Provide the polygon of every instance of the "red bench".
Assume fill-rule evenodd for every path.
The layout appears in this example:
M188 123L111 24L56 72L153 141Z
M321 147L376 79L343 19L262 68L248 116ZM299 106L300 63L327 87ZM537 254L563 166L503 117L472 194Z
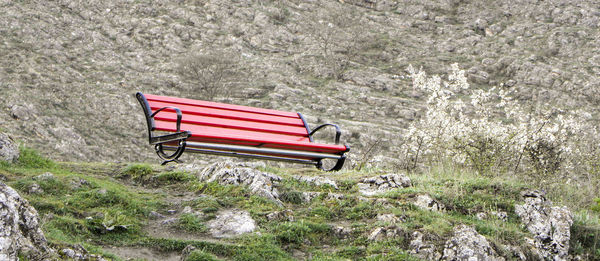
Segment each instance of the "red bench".
M350 150L347 145L339 145L339 141L341 132L339 126L332 124L323 124L311 130L300 113L289 112L181 98L144 94L138 92L136 96L144 111L148 127L149 143L155 146L155 151L165 164L172 161L177 162L184 151L201 153L240 157L245 157L284 161L314 165L318 168L323 170L323 159L330 159L336 160L336 165L326 171L336 171L342 168L346 158L344 153ZM313 134L327 126L336 128L335 144L326 144L313 142ZM154 135L154 131L163 132L160 136ZM170 154L166 154L165 150L174 151Z

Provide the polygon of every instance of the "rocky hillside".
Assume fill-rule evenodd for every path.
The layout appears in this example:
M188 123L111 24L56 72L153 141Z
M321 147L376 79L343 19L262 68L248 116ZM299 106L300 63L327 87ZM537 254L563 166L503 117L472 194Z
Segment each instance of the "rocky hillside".
M566 108L583 107L597 118L600 86L600 4L596 1L371 1L363 0L317 1L186 1L39 1L3 1L0 5L0 127L29 146L38 148L53 159L95 161L154 161L147 143L142 113L133 96L136 91L201 99L213 99L239 104L303 112L311 124L327 121L341 124L344 130L344 140L351 144L355 153L360 154L377 144L377 152L396 146L404 128L417 117L424 97L412 88L404 70L410 64L431 73L444 74L453 62L466 69L470 81L478 87L501 86L515 91L522 102L547 103ZM219 67L226 64L227 79L194 75L194 69Z
M0 161L0 259L5 260L170 260L192 261L205 260L467 260L599 260L600 222L595 215L584 212L573 213L567 207L554 205L543 191L532 190L516 178L485 178L470 171L441 168L414 174L361 171L343 171L340 175L330 176L312 169L288 169L268 167L261 163L243 164L224 162L208 165L180 165L176 168L143 164L77 163L57 163L42 157L32 149L22 149L18 160L13 162Z

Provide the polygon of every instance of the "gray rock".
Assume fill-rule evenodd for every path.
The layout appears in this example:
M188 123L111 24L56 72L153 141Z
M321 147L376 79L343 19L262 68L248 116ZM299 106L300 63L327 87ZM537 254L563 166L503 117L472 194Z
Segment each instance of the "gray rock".
M44 192L44 191L40 186L39 184L35 183L34 183L30 185L28 191L29 194L43 194Z
M332 228L332 230L333 234L338 238L343 239L349 237L353 231L353 229L348 227L340 226L336 226Z
M149 216L153 219L157 219L164 218L165 216L155 211L151 211L149 214Z
M308 183L313 184L317 186L326 185L328 185L336 189L339 189L335 181L332 180L327 178L316 176L306 176L294 175L293 178L299 181Z
M289 221L294 221L295 219L292 211L288 209L289 210L279 211L273 212L266 215L267 220L270 221L284 221L282 220Z
M218 212L216 218L208 222L209 230L213 237L222 238L226 238L236 236L247 233L250 233L255 231L257 227L255 221L253 220L248 212L241 210L223 210Z
M376 218L378 221L382 222L391 223L393 224L401 222L401 219L399 218L394 214L378 214Z
M403 231L400 227L394 226L390 226L388 227L378 227L374 229L370 232L368 238L366 238L370 241L379 241L392 238L401 237L403 237L402 238L406 236L404 230Z
M445 208L442 203L438 202L435 200L430 196L426 194L422 194L417 196L416 196L413 202L414 205L421 208L433 211L443 211Z
M195 250L196 250L196 247L192 246L193 245L188 245L183 249L181 254L180 261L185 261L187 260L189 255Z
M163 225L170 225L175 224L178 220L178 218L167 218L169 219L162 220L160 223Z
M4 133L0 133L0 161L5 161L11 163L12 163L16 162L19 157L19 150L18 146L14 140L8 135Z
M491 246L485 237L477 233L477 231L472 227L464 225L460 225L454 229L454 233L452 237L446 241L444 250L442 260L479 260L483 261L488 260L504 261L504 258L499 256Z
M33 178L35 180L50 180L55 178L53 174L49 172L48 172L41 174Z
M320 193L322 192L302 192L302 198L304 202L308 202L312 201L312 200L322 194Z
M193 211L191 207L190 206L186 206L186 208L185 206L181 213L184 214L191 214Z
M416 231L412 233L411 238L412 238L409 245L411 250L410 251L411 254L421 259L426 260L438 260L443 256L436 250L436 246L433 244L424 240L424 236L420 231Z
M15 119L22 120L26 121L32 119L37 113L35 109L32 104L28 104L26 105L15 105L11 106L10 110L11 112L11 116Z
M73 250L72 248L66 248L61 250L60 253L64 259L65 258L66 258L70 260L82 260L107 261L102 256L91 254L82 246L78 244L73 246Z
M19 254L23 254L31 260L46 260L54 255L54 250L49 247L40 226L37 211L13 189L5 184L0 182L0 260L17 260Z
M274 201L279 204L282 204L279 198L279 192L274 186L274 184L282 180L280 177L272 174L259 171L253 168L241 166L231 162L220 162L211 165L203 169L198 175L199 180L205 182L218 182L219 184L238 185L246 185L255 194L262 196Z
M380 194L397 188L401 188L410 187L411 183L410 179L406 176L402 174L387 174L363 179L358 185L360 193L365 196L371 196Z
M520 217L522 222L528 230L534 237L533 244L536 248L543 259L548 260L567 260L568 256L570 236L570 229L573 222L572 214L567 207L553 207L551 202L545 198L545 193L537 190L525 191L521 193L525 201L524 204L515 206L515 212Z
M73 180L70 182L72 190L73 189L78 189L84 186L86 186L90 184L87 180L80 178L75 178L75 180Z

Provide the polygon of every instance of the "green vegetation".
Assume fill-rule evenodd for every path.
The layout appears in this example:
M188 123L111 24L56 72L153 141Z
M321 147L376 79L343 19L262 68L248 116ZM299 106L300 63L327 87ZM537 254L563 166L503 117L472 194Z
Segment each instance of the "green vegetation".
M177 222L176 227L183 230L191 232L195 232L199 233L206 232L207 228L204 224L202 219L193 214L189 213L185 213L180 216Z
M189 245L196 247L186 260L293 260L292 253L299 251L310 255L316 260L417 260L409 254L410 232L417 230L427 235L433 244L442 247L456 225L463 224L472 226L482 235L495 244L521 246L529 235L514 212L514 205L521 203L520 192L530 187L525 181L503 176L483 177L473 170L442 165L432 167L427 171L410 173L412 187L394 190L370 199L359 198L356 184L361 178L378 174L380 170L370 168L343 171L329 178L336 179L338 190L328 185L320 186L294 180L293 175L314 175L319 173L312 170L269 168L264 170L281 176L284 180L277 185L283 206L253 193L247 187L199 182L193 174L177 171L165 171L163 167L141 164L119 165L78 163L56 163L42 157L35 150L25 149L24 162L0 165L0 173L6 177L8 184L19 191L38 211L43 220L42 229L53 246L69 246L81 243L88 251L121 260L105 251L107 245L143 247L165 252L179 252ZM166 209L180 209L190 206L195 212L177 215L177 221L165 229L195 234L200 238L209 237L206 222L225 209L245 209L258 223L259 232L232 239L221 239L210 241L151 237L144 228L155 221L150 212L165 213ZM589 259L599 258L600 224L596 204L591 209L576 209L572 229L571 252ZM411 200L425 193L444 206L444 211L430 211L416 207ZM396 227L403 233L372 242L366 238L378 227ZM197 196L175 205L166 196L190 192ZM377 217L383 214L391 214L402 221L397 223L378 221ZM285 217L267 220L266 215L277 211L288 211ZM318 192L308 203L302 194L307 191ZM342 237L334 232L339 227L345 227L349 232ZM475 218L477 213L487 213L487 217L482 219ZM493 212L506 213L505 219L495 216ZM569 193L577 193L574 189L564 188ZM549 194L551 200L562 201ZM31 187L40 187L36 192Z
M595 202L598 204L594 206L593 205L591 209L597 212L600 212L600 198L596 198L598 199L595 199Z
M186 261L214 261L218 260L215 256L209 253L205 252L201 250L195 250L191 252L185 260Z

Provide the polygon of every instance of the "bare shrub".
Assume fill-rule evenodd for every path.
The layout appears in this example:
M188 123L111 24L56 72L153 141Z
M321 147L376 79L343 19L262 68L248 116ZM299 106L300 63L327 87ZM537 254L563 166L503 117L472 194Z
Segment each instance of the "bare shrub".
M177 71L188 88L193 92L192 96L199 96L198 98L209 100L213 100L218 97L229 98L233 93L238 82L243 78L243 74L239 66L239 60L231 53L219 51L208 54L195 54L189 55L181 59L178 66Z

